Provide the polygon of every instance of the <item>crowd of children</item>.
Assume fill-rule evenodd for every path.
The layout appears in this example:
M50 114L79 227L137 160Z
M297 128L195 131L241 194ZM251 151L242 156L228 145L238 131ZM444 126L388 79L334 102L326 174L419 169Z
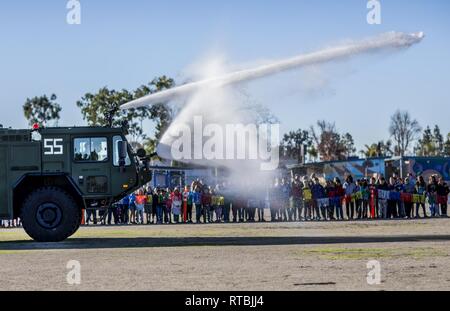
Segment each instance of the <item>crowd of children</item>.
M203 223L229 221L229 212L220 186L218 185L213 189L203 184L201 181L197 180L190 186L185 186L182 191L178 188L171 189L158 187L154 189L148 188L139 190L126 197L114 204L110 210L105 214L100 215L104 224L159 224L182 223ZM88 213L86 219L86 224L97 223L97 219Z
M21 222L20 218L16 218L18 219L4 220L0 220L0 228L12 228L21 227Z
M355 180L348 175L343 182L338 178L327 180L313 175L309 177L296 175L291 178L281 178L266 187L264 191L259 190L235 191L225 183L211 188L198 179L183 189L177 188L171 189L158 187L141 189L114 204L106 211L86 211L85 216L85 224L161 224L194 223L260 222L299 221L370 219L412 218L447 217L449 187L441 176L430 176L427 183L422 176L415 177L410 174L403 179L395 175L388 179L383 177ZM20 219L0 221L0 227L21 227Z
M381 177L364 178L356 181L348 175L343 182L338 178L327 180L313 175L309 177L296 175L291 178L276 179L274 183L265 187L263 191L250 189L237 191L225 183L211 188L198 179L183 189L177 188L171 189L159 187L141 189L114 204L106 211L85 211L85 224L166 224L189 223L265 222L294 221L372 219L411 218L447 217L449 187L441 176L430 176L427 183L422 176L415 177L410 174L404 179L394 175L388 179ZM0 227L21 227L20 219L0 221Z
M431 175L427 184L422 176L415 177L409 174L404 180L394 175L388 181L384 177L355 180L348 175L343 182L338 178L328 180L312 175L311 177L295 175L289 180L285 178L278 179L263 191L234 191L225 184L209 187L198 179L183 189L146 188L136 192L118 202L101 217L103 224L161 224L184 223L261 222L268 220L273 222L286 221L339 220L437 217L446 217L449 188L441 177ZM87 214L86 225L96 221L94 216Z
M343 184L338 177L331 180L322 180L314 175L309 178L305 177L301 178L297 175L288 183L285 179L277 180L271 190L271 215L272 221L332 220L375 219L434 217L447 217L447 211L449 188L442 178L437 176L431 176L427 185L422 176L415 178L410 173L404 180L394 175L388 181L383 177L378 178L362 179L356 181L350 176L346 177Z

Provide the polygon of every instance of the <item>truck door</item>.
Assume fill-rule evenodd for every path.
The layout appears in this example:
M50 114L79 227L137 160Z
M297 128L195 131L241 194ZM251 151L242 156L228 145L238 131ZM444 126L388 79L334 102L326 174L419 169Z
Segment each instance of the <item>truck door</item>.
M135 186L137 182L136 170L134 164L131 159L130 154L129 153L125 160L125 165L124 169L119 169L119 156L118 145L119 141L126 141L123 137L119 135L115 135L112 139L113 147L112 145L113 155L113 164L111 172L111 185L112 195L115 197Z
M78 136L76 137L72 137L72 178L86 197L97 198L107 197L111 195L110 174L112 156L110 148L110 144L109 137L95 136Z

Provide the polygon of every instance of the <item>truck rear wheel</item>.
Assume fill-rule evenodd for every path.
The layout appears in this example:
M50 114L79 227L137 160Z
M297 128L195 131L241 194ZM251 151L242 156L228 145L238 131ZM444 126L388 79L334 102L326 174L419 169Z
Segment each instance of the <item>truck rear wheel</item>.
M57 242L65 240L76 232L80 226L81 218L81 210L77 205L73 198L66 192L60 188L50 187L43 187L31 193L24 202L22 210L22 220L23 226L27 234L36 241L43 242Z

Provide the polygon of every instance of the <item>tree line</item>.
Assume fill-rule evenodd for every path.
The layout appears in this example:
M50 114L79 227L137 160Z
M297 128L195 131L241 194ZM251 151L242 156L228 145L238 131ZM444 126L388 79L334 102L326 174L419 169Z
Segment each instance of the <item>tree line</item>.
M130 141L134 147L144 147L148 153L154 152L157 143L164 133L172 121L175 113L171 107L163 103L135 109L121 110L120 106L128 102L150 94L171 88L175 85L174 80L165 76L161 76L154 79L150 82L131 91L124 89L118 91L104 87L99 90L95 93L87 93L78 100L76 104L88 126L103 126L114 127L121 126L124 122L128 122ZM30 98L28 98L23 106L23 113L30 125L38 123L44 126L56 126L60 118L61 106L56 102L57 96L53 94L49 97L46 95ZM144 120L152 120L155 124L155 131L152 137L147 136L143 129L143 124Z
M357 152L353 137L350 133L339 133L335 124L321 119L315 125L308 128L291 131L283 136L280 150L282 158L292 158L301 163L307 157L312 160L328 161L343 160L356 155L366 158L413 155L422 156L450 156L450 132L444 137L438 125L434 126L433 130L428 126L423 130L418 121L412 117L408 111L396 111L391 117L389 129L390 137L385 141L380 141L365 145L363 150ZM83 118L89 126L120 126L125 120L129 125L130 142L135 146L143 147L150 153L154 152L156 145L174 118L176 113L169 105L163 103L150 106L122 111L119 106L135 99L173 87L175 84L173 79L165 76L154 78L151 82L130 91L125 89L118 91L104 87L94 93L87 93L75 103L80 109ZM49 96L45 95L37 97L28 98L23 106L23 113L30 125L38 123L44 126L57 125L60 118L61 107L57 102L57 96L53 94ZM152 137L147 136L143 129L143 120L152 120L155 124L155 131ZM265 121L276 120L271 114L259 107L260 114Z
M446 157L450 156L450 132L444 138L438 125L435 125L432 131L429 125L423 131L418 121L412 117L408 111L402 111L398 110L391 116L389 130L390 137L385 141L380 141L370 144L366 144L363 149L358 152L361 157L366 158L400 156L412 155L421 156L442 156ZM301 162L308 156L312 160L328 161L345 160L352 156L358 155L355 147L353 138L350 133L340 134L337 130L335 124L322 120L317 122L316 126L312 126L306 130L299 129L285 134L282 141L281 156L285 158L293 158Z

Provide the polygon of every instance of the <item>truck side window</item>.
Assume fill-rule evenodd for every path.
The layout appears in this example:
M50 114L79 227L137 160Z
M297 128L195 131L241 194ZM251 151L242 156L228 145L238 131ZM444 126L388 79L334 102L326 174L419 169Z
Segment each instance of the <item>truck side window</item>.
M113 139L113 165L115 166L119 166L119 157L118 142L123 140L121 136L114 136ZM128 155L125 161L125 165L127 166L131 165L131 161L129 157Z
M74 160L77 161L103 162L108 160L107 138L100 137L102 138L74 138Z

